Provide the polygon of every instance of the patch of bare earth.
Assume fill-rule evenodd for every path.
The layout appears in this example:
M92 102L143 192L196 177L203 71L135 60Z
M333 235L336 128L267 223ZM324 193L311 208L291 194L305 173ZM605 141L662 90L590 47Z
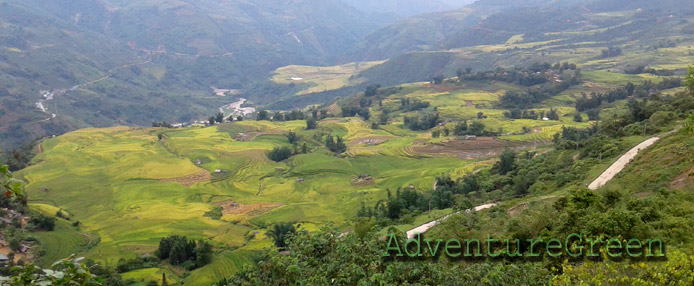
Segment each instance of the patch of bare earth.
M266 135L282 134L286 133L286 131L280 130L268 130L266 131L252 131L245 133L243 133L233 139L235 140L244 142L248 142L251 141L257 137L259 136Z
M361 176L351 179L351 182L353 186L355 186L360 187L373 185L375 183L375 179L373 177L369 176Z
M394 138L390 136L371 136L373 137L368 137L356 138L351 140L350 145L378 145L388 140Z
M189 187L197 183L210 181L212 179L211 174L207 170L200 168L199 172L195 174L183 177L167 179L159 180L162 182L173 182L178 183L187 187Z
M223 215L235 215L242 214L249 215L253 216L262 214L271 210L278 207L284 206L284 204L278 203L269 203L247 204L242 204L236 203L232 201L225 201L214 204L221 207Z
M467 140L445 140L439 143L420 144L416 143L413 147L414 151L435 156L445 156L447 157L454 156L461 159L476 159L494 157L499 156L506 148L516 151L528 148L533 146L533 142L520 142L500 140L492 137L478 137L478 138Z
M9 247L7 242L4 240L0 240L0 253L6 255L6 256L12 253L10 252L15 253L13 261L16 263L20 260L24 260L27 258L27 254L22 252L15 252Z
M680 190L685 188L694 186L694 168L693 168L686 171L674 178L670 185L671 188Z

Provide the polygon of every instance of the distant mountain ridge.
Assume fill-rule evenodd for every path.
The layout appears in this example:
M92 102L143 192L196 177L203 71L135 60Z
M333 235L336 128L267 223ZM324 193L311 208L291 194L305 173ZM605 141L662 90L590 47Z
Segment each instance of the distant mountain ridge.
M0 125L0 145L6 148L36 138L88 126L135 125L149 125L152 120L182 121L205 117L226 100L211 95L211 86L222 88L242 88L267 77L268 73L278 67L291 64L329 64L335 56L387 22L382 19L371 17L338 0L144 0L140 1L126 0L2 0L0 4L0 80L0 114L5 120ZM67 89L66 93L46 102L47 114L43 114L35 104L41 97L38 91ZM58 114L56 118L48 120L52 113ZM112 70L121 65L129 68Z
M342 0L346 3L364 12L370 13L391 14L401 17L409 17L421 14L444 11L453 10L474 2L476 0L431 0L427 1L415 0L381 0L377 1L371 0Z
M515 33L534 34L569 29L577 29L582 27L567 25L565 16L571 17L570 14L579 15L583 13L597 12L625 11L638 9L647 10L665 10L676 11L691 10L694 2L674 0L655 1L639 0L529 0L525 1L509 0L479 0L460 9L419 15L396 22L370 34L366 39L349 50L343 57L348 60L380 60L393 58L406 52L435 50L457 48L481 44L495 44L502 43ZM529 29L531 23L538 26ZM556 17L550 21L548 17Z

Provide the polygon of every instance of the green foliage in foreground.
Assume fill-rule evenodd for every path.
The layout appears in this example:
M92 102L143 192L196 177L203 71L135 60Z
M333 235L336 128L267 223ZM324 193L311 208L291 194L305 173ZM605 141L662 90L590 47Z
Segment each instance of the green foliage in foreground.
M271 249L265 253L257 268L247 268L231 278L218 282L217 286L234 285L405 285L543 285L549 282L548 272L534 265L526 263L481 263L468 266L459 263L437 262L431 260L415 261L385 261L381 256L385 249L386 243L382 241L372 231L361 236L356 234L343 235L338 229L327 227L316 233L300 232L290 240L288 247L289 254L282 254Z
M692 94L694 97L694 67L689 66L689 73L688 75L685 79L685 84L687 87L691 96Z
M26 194L24 191L23 183L19 180L13 178L12 173L9 166L0 164L0 195L3 194L8 197L13 196L17 198L21 203L21 204L26 206L27 202Z
M661 263L631 263L607 262L603 263L587 262L582 265L576 266L565 264L563 268L564 274L554 278L552 285L647 285L676 285L681 286L694 284L694 256L683 253L679 251L673 251L668 254L668 260ZM631 273L631 276L623 275L626 273Z
M12 277L0 277L0 285L20 286L39 285L77 285L90 286L103 285L103 279L91 273L89 268L82 262L85 258L78 258L70 257L54 263L51 269L37 269L36 266L30 264L23 267L16 267L12 270L16 271Z
M292 235L296 233L296 229L293 223L279 223L274 225L272 229L267 232L267 236L271 237L278 248L284 249L287 245L288 238Z

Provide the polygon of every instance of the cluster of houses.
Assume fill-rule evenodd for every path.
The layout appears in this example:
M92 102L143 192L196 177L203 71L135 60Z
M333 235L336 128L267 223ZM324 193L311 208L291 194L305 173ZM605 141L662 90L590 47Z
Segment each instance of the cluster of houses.
M0 222L3 226L12 225L14 221L19 221L24 227L27 223L28 217L27 217L16 211L11 209L5 208L0 209L0 210L4 215L0 216ZM36 242L30 241L23 241L20 246L19 253L27 253ZM5 248L9 246L7 239L4 235L0 235L0 248ZM0 253L0 263L5 263L11 260L6 254Z

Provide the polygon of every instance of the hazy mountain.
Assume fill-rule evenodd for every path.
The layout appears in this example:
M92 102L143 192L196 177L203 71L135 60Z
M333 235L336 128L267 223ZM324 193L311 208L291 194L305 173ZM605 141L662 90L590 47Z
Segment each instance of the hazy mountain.
M338 54L384 24L385 20L369 16L338 0L244 0L240 1L184 0L87 0L79 1L57 0L2 0L0 6L0 113L5 120L0 125L0 146L8 146L37 137L61 133L79 127L121 124L148 125L153 120L179 121L205 118L205 113L213 112L225 100L211 95L211 86L222 88L243 88L266 77L271 69L290 64L327 64ZM40 90L67 90L46 103L46 115L37 108L36 103L41 99ZM46 120L52 113L57 113L57 118Z
M680 12L692 8L692 2L673 0L660 1L594 0L530 0L526 1L510 0L479 0L460 9L419 15L393 23L371 34L345 54L345 60L377 60L393 58L406 52L438 50L482 44L494 44L503 43L515 34L538 35L542 33L584 28L578 20L583 13L625 11L640 9L648 10Z
M389 14L393 14L402 17L407 17L426 13L437 12L456 9L475 1L473 0L433 0L429 1L413 0L383 0L379 1L369 0L342 0L345 2L364 12L370 13Z

